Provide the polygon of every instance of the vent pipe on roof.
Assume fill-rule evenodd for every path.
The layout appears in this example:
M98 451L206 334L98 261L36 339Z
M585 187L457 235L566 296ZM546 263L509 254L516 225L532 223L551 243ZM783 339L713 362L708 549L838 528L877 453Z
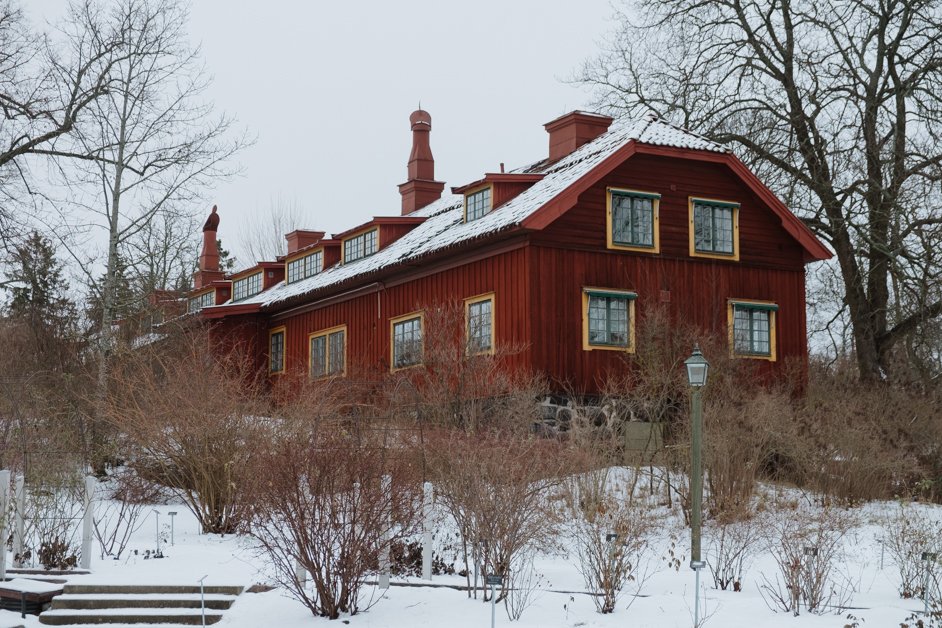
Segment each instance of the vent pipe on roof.
M413 144L408 164L408 181L398 186L402 199L402 215L407 215L441 198L445 183L434 180L434 159L431 151L429 139L431 128L431 117L429 113L420 109L411 114L410 123L413 136Z
M573 111L543 125L549 135L549 161L556 161L570 154L583 145L593 140L607 131L613 121L612 117L594 113L578 111Z

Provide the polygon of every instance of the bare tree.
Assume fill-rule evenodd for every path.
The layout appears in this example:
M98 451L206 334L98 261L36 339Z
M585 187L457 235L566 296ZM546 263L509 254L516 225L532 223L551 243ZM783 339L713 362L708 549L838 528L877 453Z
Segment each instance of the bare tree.
M17 0L0 0L0 133L0 233L8 237L12 222L20 222L11 208L38 192L29 171L28 157L38 155L84 160L95 159L103 156L90 154L69 140L79 121L94 102L108 92L112 81L112 68L122 57L120 33L91 32L74 26L93 18L99 9L91 3L76 3L72 5L59 37L55 39L39 35L30 26Z
M244 219L238 241L237 266L248 267L259 261L271 261L287 253L285 235L297 229L305 227L303 209L298 201L286 199L279 196L270 199L268 209L253 212L249 218Z
M940 293L942 218L938 211L942 173L942 92L937 88L942 76L941 16L934 4L920 0L863 1L851 0L639 0L625 4L620 26L601 55L584 66L577 80L596 88L599 101L620 114L648 108L738 149L748 163L834 249L861 379L878 380L891 375L894 351L904 339L915 338L942 313Z
M177 0L120 0L104 11L85 10L73 27L96 38L119 41L118 58L111 67L108 93L87 106L88 120L78 129L76 135L84 151L95 159L67 172L72 180L81 179L84 184L71 184L68 203L60 207L60 239L85 271L95 299L100 305L98 396L103 399L107 378L109 356L113 346L120 264L133 269L144 260L124 257L140 251L130 244L145 240L157 221L172 231L177 241L181 227L187 228L195 208L193 203L212 181L233 173L224 163L246 144L244 137L233 137L233 119L212 113L212 105L201 100L210 81L200 65L198 49L191 48L186 38L187 8ZM85 263L76 248L79 225L91 226L87 233L105 235L104 276L96 275L98 266ZM99 437L93 432L93 448L97 448Z

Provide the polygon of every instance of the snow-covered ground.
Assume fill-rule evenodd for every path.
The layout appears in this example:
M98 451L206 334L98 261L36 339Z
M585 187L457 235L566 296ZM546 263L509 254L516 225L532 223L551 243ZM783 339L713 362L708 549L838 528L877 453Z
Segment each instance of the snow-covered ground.
M775 572L773 557L761 554L745 573L741 592L715 590L708 570L701 573L701 614L707 618L703 625L730 628L763 626L800 628L857 626L897 627L922 606L922 601L899 599L896 569L886 554L881 569L881 529L876 523L881 516L898 511L896 503L876 503L844 512L859 522L844 539L848 561L839 568L856 587L847 610L823 615L802 614L798 617L770 610L759 591L762 575L773 576ZM542 588L533 604L518 622L510 622L502 606L497 607L497 625L528 627L560 626L585 627L632 626L661 628L692 625L694 598L694 574L687 566L685 557L678 569L670 566L666 557L673 542L675 553L688 556L689 531L680 525L677 515L662 508L657 536L647 557L650 575L637 596L625 595L612 615L598 615L574 561L563 549L537 559L535 568L543 575ZM153 512L134 536L127 555L118 561L93 559L93 574L71 577L73 582L123 584L194 584L205 575L207 584L239 584L247 586L270 581L264 560L255 553L247 539L199 534L195 519L182 505L159 506L163 559L143 559L144 551L156 549L157 521ZM451 626L458 628L490 626L491 605L469 598L466 592L448 588L394 586L384 592L368 586L366 593L382 597L367 611L339 621L352 626L403 628ZM306 608L279 589L263 593L243 593L218 625L233 628L255 628L267 626L287 628L326 624L328 620L313 617ZM22 623L28 626L39 626L35 616L22 621L17 614L0 611L0 627ZM431 584L465 584L462 576L435 576ZM942 507L920 506L925 513L942 522ZM174 545L169 544L169 516L171 510L179 513L174 522Z

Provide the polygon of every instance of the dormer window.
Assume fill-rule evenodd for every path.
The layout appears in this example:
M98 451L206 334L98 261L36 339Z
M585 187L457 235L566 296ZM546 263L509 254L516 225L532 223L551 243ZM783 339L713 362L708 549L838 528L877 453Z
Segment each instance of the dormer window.
M215 305L215 291L211 289L211 291L189 298L188 303L188 313L193 313L198 312L204 308Z
M239 301L255 295L262 291L262 271L258 272L236 280L233 283L232 302Z
M297 258L288 261L286 271L287 283L291 283L320 273L323 269L323 251L319 250Z
M469 222L481 218L491 211L492 205L492 187L489 186L472 193L466 194L465 199L465 222Z
M370 230L343 240L343 262L348 263L376 253L378 249L378 229L372 229Z

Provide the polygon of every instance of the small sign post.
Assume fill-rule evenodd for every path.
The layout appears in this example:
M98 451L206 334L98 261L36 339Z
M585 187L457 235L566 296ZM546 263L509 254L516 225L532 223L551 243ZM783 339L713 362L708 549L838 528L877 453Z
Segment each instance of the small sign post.
M929 588L931 564L937 559L937 553L924 551L921 555L921 559L925 563L923 592L924 606L924 612L927 616L929 613Z
M485 575L485 584L491 587L491 605L492 609L491 620L491 628L495 628L496 614L496 586L503 586L503 575Z

